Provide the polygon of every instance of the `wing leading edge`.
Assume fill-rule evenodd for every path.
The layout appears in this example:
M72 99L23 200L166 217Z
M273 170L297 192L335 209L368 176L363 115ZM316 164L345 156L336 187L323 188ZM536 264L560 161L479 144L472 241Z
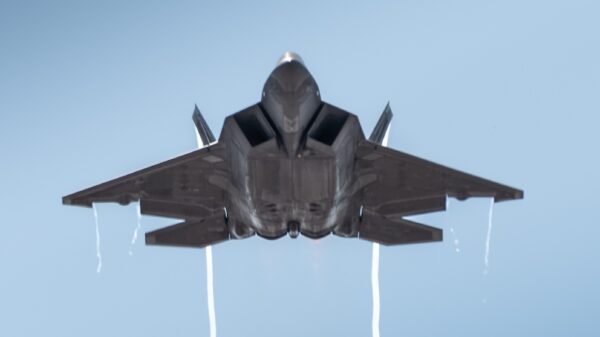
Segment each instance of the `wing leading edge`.
M523 191L466 173L456 170L398 151L380 146L363 140L359 145L358 156L359 175L372 179L372 184L365 187L363 193L369 207L379 206L390 201L404 202L429 198L450 196L462 200L472 197L493 197L496 202L523 198Z
M225 159L223 148L218 144L195 151L106 182L63 197L63 204L91 207L93 202L117 202L123 204L142 199L152 199L171 198L172 200L183 199L190 201L200 201L207 198L216 202L222 200L221 189L210 181L219 176L225 176L226 167L223 163Z

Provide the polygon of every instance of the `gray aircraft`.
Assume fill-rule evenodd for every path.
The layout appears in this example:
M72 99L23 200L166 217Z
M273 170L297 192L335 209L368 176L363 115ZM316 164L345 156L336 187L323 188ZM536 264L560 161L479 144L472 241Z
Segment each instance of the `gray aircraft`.
M369 138L365 138L357 116L323 101L317 84L298 55L286 52L264 84L261 101L226 118L217 142L196 106L193 116L200 140L206 147L64 197L63 204L91 207L93 202L116 202L125 205L132 201L140 201L140 213L182 219L181 223L146 233L146 244L174 246L202 247L232 239L244 239L256 234L267 239L277 239L287 234L294 239L300 234L312 238L321 238L332 233L342 237L363 239L388 245L441 241L443 230L403 219L407 216L445 210L446 198L493 197L496 202L523 198L522 191L449 168L381 145L393 115L388 104Z

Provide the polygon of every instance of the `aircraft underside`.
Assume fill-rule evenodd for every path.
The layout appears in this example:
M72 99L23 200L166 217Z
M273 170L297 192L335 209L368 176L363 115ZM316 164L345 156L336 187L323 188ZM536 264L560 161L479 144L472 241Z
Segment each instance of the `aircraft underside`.
M123 204L139 200L141 213L181 219L181 223L146 234L146 244L194 247L202 247L232 239L243 239L257 234L271 240L288 234L293 238L301 234L315 239L332 234L344 237L355 237L388 245L442 241L442 230L407 220L406 216L445 210L446 198L491 197L498 201L523 198L522 191L446 167L381 145L392 118L391 108L386 107L370 137L366 139L356 116L321 100L316 82L300 61L292 58L279 64L268 79L260 102L226 118L217 142L197 107L193 115L200 140L205 146L201 149L64 197L62 203L91 207L93 202L117 202Z

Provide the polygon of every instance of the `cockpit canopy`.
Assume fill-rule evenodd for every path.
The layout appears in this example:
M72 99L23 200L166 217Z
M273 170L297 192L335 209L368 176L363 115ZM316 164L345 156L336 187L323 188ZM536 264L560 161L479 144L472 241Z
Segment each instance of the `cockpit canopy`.
M293 152L297 150L301 135L321 104L320 93L316 82L305 66L299 55L287 51L282 57L264 85L262 97L262 105L282 136L286 148Z

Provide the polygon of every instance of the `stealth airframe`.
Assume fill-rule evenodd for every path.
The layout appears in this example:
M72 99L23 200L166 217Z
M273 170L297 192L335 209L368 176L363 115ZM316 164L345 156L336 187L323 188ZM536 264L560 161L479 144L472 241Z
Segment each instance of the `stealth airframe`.
M94 202L117 202L123 205L139 200L142 214L182 219L181 223L147 233L145 243L155 245L202 247L232 239L242 239L257 235L267 239L277 239L287 234L294 239L300 234L310 238L321 238L332 233L345 238L359 238L388 245L442 241L442 230L405 219L406 216L445 210L447 196L462 200L472 197L493 197L496 202L523 198L523 191L449 168L381 145L393 115L388 104L369 138L365 138L357 116L323 101L317 84L298 55L286 52L265 83L260 102L227 117L217 142L197 107L193 115L200 141L206 146L198 150L64 197L63 204L91 207Z

